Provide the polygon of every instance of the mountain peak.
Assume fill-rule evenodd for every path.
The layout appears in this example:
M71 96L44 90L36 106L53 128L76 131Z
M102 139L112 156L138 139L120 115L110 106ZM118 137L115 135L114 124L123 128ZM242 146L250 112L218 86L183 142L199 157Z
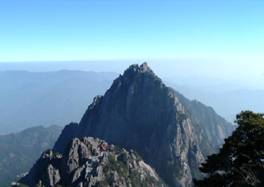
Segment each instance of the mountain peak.
M62 152L73 137L80 137L78 138L90 136L99 138L123 148L136 150L144 160L156 170L161 178L170 186L177 187L188 186L192 186L192 178L201 176L198 169L200 164L206 157L210 153L214 152L219 146L228 133L227 127L229 124L223 119L203 105L194 103L185 98L165 85L159 77L155 75L146 62L140 65L135 64L130 66L126 71L115 80L109 90L101 97L95 100L85 113L79 124L66 127L54 147L55 151ZM203 116L210 116L209 118Z
M152 71L150 67L148 66L147 62L145 62L141 64L140 67L141 71L144 72L148 71Z
M152 70L147 63L148 62L145 62L140 65L136 64L131 65L127 70L126 69L124 75L134 73L149 73L154 74Z
M107 91L105 96L115 94L119 95L116 93L119 92L128 92L132 94L136 92L136 91L139 93L143 93L146 88L148 87L148 91L144 94L147 95L150 93L157 92L157 90L161 91L162 89L166 87L163 83L161 79L156 75L148 65L145 61L144 63L140 65L136 64L131 65L126 69L122 75L121 75L116 79L114 81L112 85L108 91ZM129 88L129 90L126 89Z

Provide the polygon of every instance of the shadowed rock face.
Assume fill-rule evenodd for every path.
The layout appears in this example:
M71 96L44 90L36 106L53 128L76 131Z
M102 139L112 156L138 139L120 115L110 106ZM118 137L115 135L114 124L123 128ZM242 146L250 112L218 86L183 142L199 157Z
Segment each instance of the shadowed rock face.
M90 136L102 138L108 142L130 149L134 149L142 156L144 160L154 168L162 179L170 186L192 186L192 178L200 175L198 169L199 164L203 161L207 155L217 151L224 138L230 134L232 130L232 125L219 116L210 108L196 101L190 101L180 94L163 84L161 80L153 72L145 62L142 66L134 65L130 66L127 70L114 81L111 87L104 96L96 97L93 102L88 108L79 124L75 124L65 128L54 147L56 151L61 152L71 139L66 137L79 137Z
M128 151L106 143L106 142L99 139L89 137L80 139L74 138L68 146L62 155L51 150L44 152L41 157L34 166L28 175L19 182L33 187L38 186L38 187L69 186L73 187L90 186L117 186L122 187L135 186L151 186L160 187L165 186L153 169L148 165L132 150Z

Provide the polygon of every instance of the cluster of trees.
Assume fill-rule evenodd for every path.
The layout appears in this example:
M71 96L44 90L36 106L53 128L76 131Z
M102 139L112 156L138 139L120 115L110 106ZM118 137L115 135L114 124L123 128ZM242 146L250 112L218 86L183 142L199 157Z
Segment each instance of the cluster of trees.
M250 111L245 111L237 115L236 123L239 124L237 128L230 137L226 139L224 145L220 150L218 154L214 154L208 157L207 161L203 163L200 169L205 175L203 179L194 181L197 187L211 187L209 186L218 187L263 187L264 185L264 114L254 113Z

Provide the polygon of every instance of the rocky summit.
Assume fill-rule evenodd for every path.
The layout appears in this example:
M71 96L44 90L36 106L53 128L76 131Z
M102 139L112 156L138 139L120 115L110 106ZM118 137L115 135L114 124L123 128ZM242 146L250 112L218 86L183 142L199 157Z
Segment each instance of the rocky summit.
M191 101L187 99L179 93L168 87L154 73L146 63L139 65L132 65L121 75L115 80L109 90L102 96L95 97L93 102L88 108L79 124L71 124L65 127L54 148L57 152L62 152L72 138L89 136L101 138L109 142L128 149L133 149L141 155L145 162L152 166L163 180L171 187L176 187L183 186L187 187L192 186L192 178L200 178L199 166L209 154L215 153L223 142L224 138L231 134L233 129L231 124L215 113L211 107L208 107L197 101Z
M187 99L181 94L166 86L159 77L158 78L148 65L145 63L141 65L132 65L121 75L115 80L109 90L102 96L95 97L92 104L88 108L80 122L81 123L71 123L64 128L54 147L54 151L63 154L71 142L79 140L73 138L94 137L99 138L128 150L133 149L143 158L143 160L155 170L160 178L170 187L189 187L193 186L193 178L199 178L201 175L198 168L208 155L217 152L224 140L233 130L232 125L216 114L212 108L208 107L197 101L191 101ZM74 184L69 182L68 178L71 182L78 181L78 183L85 182L82 178L73 176L81 176L82 170L79 164L81 159L77 161L70 159L55 158L55 160L63 160L73 162L72 166L65 167L65 171L61 171L54 165L49 166L49 170L57 176L51 180L56 181L63 181L63 184ZM98 182L98 178L94 179L94 175L86 172L87 176ZM38 161L39 165L46 163L43 158ZM74 172L70 177L62 172ZM27 178L31 176L34 180L34 175L29 174ZM140 167L135 167L141 171ZM121 184L123 180L118 180ZM148 184L144 186L152 186Z
M150 186L161 187L165 186L154 170L148 165L132 150L128 151L109 144L102 140L89 137L80 139L76 138L73 139L63 154L57 153L51 150L44 152L41 157L34 166L26 177L22 179L18 185L22 186L25 184L31 187L52 187L57 186L64 187L68 186L75 187L93 187L91 186L105 187L109 186L124 187L134 186L141 187Z

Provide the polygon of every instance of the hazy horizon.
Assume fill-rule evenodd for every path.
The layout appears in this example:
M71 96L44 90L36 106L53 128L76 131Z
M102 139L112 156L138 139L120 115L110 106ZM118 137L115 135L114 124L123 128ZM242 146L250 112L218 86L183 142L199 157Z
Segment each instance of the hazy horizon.
M232 63L210 62L194 60L193 61L179 60L152 60L147 62L157 75L164 79L177 82L177 78L185 84L193 80L199 86L208 84L208 79L211 82L216 81L216 84L221 83L225 83L243 88L252 89L259 89L263 90L264 86L264 63ZM108 60L103 61L70 61L32 62L0 63L0 71L13 70L18 70L43 72L63 70L92 71L97 72L112 72L120 74L129 66L132 64L140 64L144 62L144 60Z

